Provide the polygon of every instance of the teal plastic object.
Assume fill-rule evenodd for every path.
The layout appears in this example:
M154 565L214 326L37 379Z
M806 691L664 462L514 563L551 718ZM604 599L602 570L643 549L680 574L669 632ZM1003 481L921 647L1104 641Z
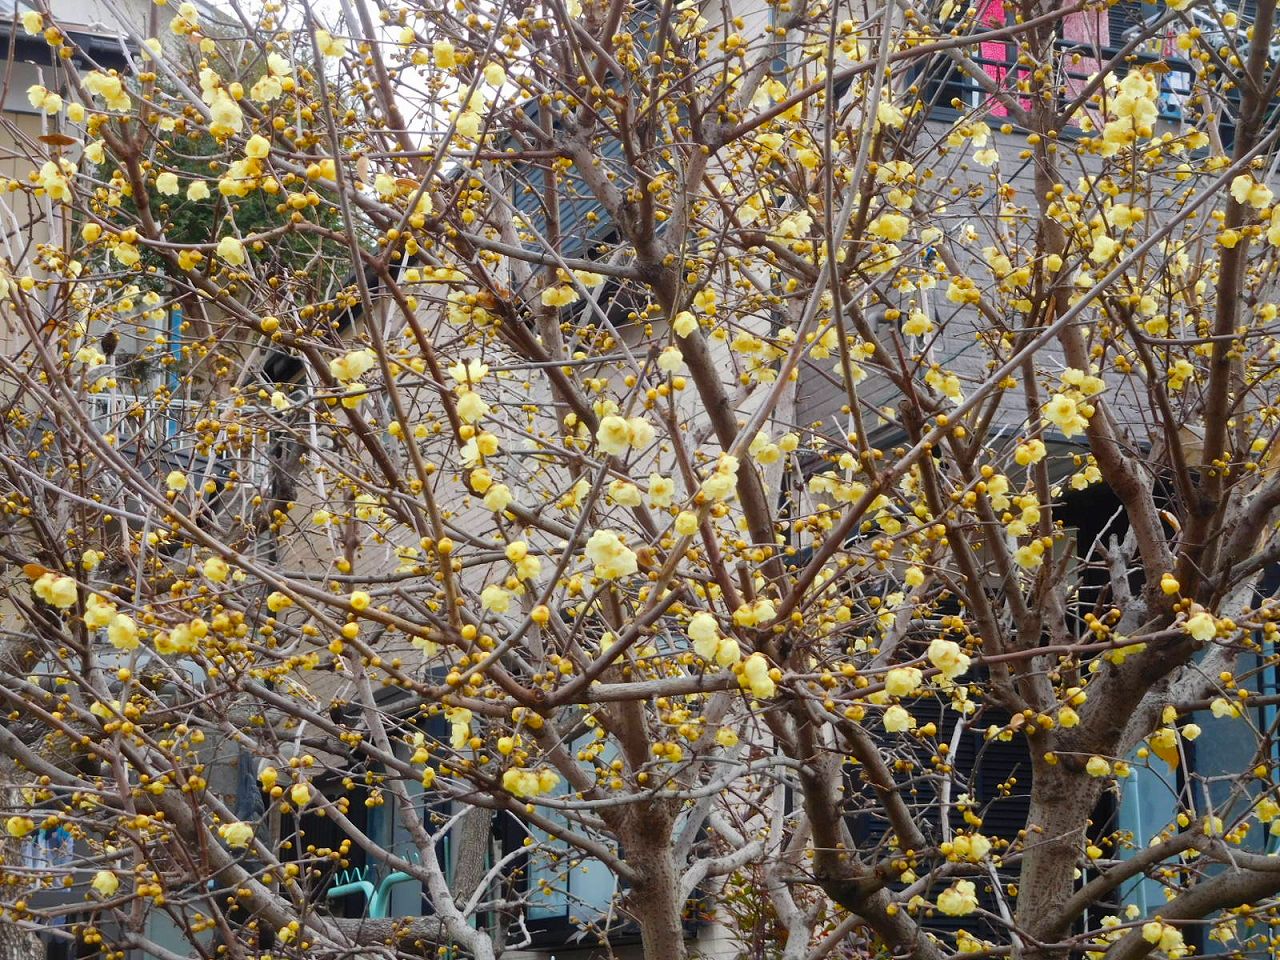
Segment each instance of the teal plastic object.
M326 892L326 898L335 899L358 893L363 894L366 912L370 919L380 919L389 916L392 888L401 883L414 880L410 875L399 871L389 874L380 881L376 887L367 879L370 868L365 867L343 871L335 875L333 884Z
M369 903L369 918L374 919L386 918L389 914L392 887L400 883L415 879L408 874L398 871L390 874L381 880Z
M334 883L326 893L326 897L332 899L340 898L356 893L363 893L366 909L371 904L375 896L375 887L367 878L367 868L359 868L340 872L334 878Z

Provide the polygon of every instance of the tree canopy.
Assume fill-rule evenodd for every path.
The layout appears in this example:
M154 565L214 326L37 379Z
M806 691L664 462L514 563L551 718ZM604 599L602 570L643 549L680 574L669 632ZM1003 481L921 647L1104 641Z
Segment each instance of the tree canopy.
M375 0L330 11L277 0L232 6L224 20L183 2L158 37L125 36L136 72L94 69L43 6L20 21L67 63L68 90L30 89L31 105L66 134L19 141L26 173L4 182L3 217L40 245L3 275L0 448L4 632L0 636L0 917L31 952L35 933L160 957L490 957L541 944L538 919L557 914L589 944L636 935L650 960L682 960L713 925L730 955L804 960L860 955L1131 959L1270 950L1279 889L1276 731L1277 271L1275 5L1171 1L1125 25L1119 3L792 0L752 4Z

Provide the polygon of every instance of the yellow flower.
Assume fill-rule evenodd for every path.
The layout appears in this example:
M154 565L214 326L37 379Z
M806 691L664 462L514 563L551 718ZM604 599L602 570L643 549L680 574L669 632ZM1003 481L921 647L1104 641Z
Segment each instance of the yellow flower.
M914 726L914 719L910 713L900 705L894 704L885 710L882 721L885 731L892 733L898 733L905 732Z
M368 608L371 602L371 597L366 591L356 590L351 593L349 600L351 607L357 611L362 611Z
M504 511L514 501L514 497L505 483L493 483L484 495L483 502L486 508L496 513Z
M642 417L633 417L627 420L628 434L628 442L634 449L641 450L653 442L656 433L652 425Z
M1183 629L1195 639L1201 642L1206 642L1213 639L1217 632L1217 623L1214 617L1206 611L1201 610L1187 619L1183 625Z
M531 797L548 793L554 790L560 782L560 776L551 770L531 771L518 768L510 768L503 773L503 787L517 797Z
M31 818L23 816L10 816L6 822L6 831L9 836L15 838L21 838L35 830L35 823Z
M91 882L92 887L102 898L108 898L114 895L119 887L119 880L115 873L107 870L101 870L96 872Z
M124 614L118 614L108 626L107 631L108 642L115 648L127 651L136 649L139 645L138 630L135 621L130 617Z
M541 302L544 306L559 307L569 305L578 301L580 297L576 289L570 285L561 284L545 288L541 294Z
M1218 697L1213 700L1210 705L1210 709L1213 716L1218 719L1231 718L1238 718L1240 715L1239 707L1222 697Z
M481 124L481 117L475 111L465 110L457 116L455 128L460 136L471 139L478 135ZM568 289L573 295L572 299L565 301L569 303L575 302L578 298L577 293L571 288L557 288L561 289ZM544 304L547 303L544 290Z
M1270 206L1274 196L1272 191L1266 185L1256 182L1249 174L1241 174L1233 179L1230 189L1231 196L1238 204L1251 206L1260 210Z
M672 479L656 474L649 474L648 483L649 503L656 508L664 508L670 506L674 498L675 485Z
M940 894L937 900L938 909L943 913L952 916L963 916L971 913L978 907L978 900L974 883L968 880L959 880Z
M938 668L945 677L952 679L966 672L970 665L970 657L963 652L958 643L941 637L936 637L931 642L927 651L928 658L933 665Z
M1028 570L1037 570L1043 565L1044 547L1040 540L1036 540L1029 544L1022 545L1015 550L1014 558L1019 566Z
M696 514L690 511L681 511L677 516L674 525L676 533L681 536L690 536L697 532L699 526L699 522Z
M772 442L768 434L762 431L756 434L748 448L748 454L762 465L766 465L778 462L782 457L782 452L778 446Z
M737 481L738 459L728 454L721 454L715 470L703 483L702 492L709 498L713 500L725 500L730 498L736 493Z
M309 786L304 782L298 782L292 786L289 796L293 805L300 808L304 806L310 801L311 793Z
M43 32L43 17L38 11L28 10L22 14L21 19L24 31L29 35L37 35Z
M933 331L934 325L923 312L917 310L911 312L903 323L902 328L903 333L908 336L925 336Z
M761 653L752 653L742 665L742 677L753 696L759 699L768 699L774 696L776 692L776 684L770 673L769 663Z
M1087 426L1087 419L1082 415L1078 405L1074 399L1062 393L1056 393L1044 406L1042 411L1046 420L1058 427L1066 438L1070 438L1084 431Z
M84 85L92 95L105 101L109 108L122 112L129 110L132 102L125 92L123 82L119 76L112 74L105 74L99 71L92 71L84 76Z
M226 92L219 88L210 107L210 133L217 137L223 137L240 132L243 126L243 114L240 107Z
M264 790L270 791L275 784L278 778L278 770L273 766L267 766L260 771L258 778Z
M1034 439L1019 445L1015 451L1015 461L1021 466L1027 466L1038 462L1044 458L1047 452L1043 441Z
M761 598L749 603L744 603L733 612L734 623L739 626L748 627L770 623L776 616L776 610L771 600L767 598Z
M37 184L44 189L51 200L58 202L69 201L72 195L68 174L74 175L76 167L63 157L60 164L51 160L44 163L37 176Z
M490 412L489 405L474 391L468 391L459 398L456 408L459 418L465 423L472 424L480 420Z
M344 383L348 383L357 379L376 365L376 355L370 349L364 349L351 352L329 362L329 370L332 376L337 380Z
M72 578L65 576L60 576L50 573L45 573L33 583L33 592L41 599L52 606L62 609L66 609L74 605L78 597L78 592L76 584Z
M1112 259L1119 248L1119 243L1105 233L1101 233L1094 238L1093 246L1089 255L1092 261L1099 264L1104 263Z
M659 369L666 373L675 374L680 372L685 368L684 359L679 347L673 345L666 348L659 354L657 362Z
M590 537L585 548L586 557L595 564L595 575L603 579L617 579L635 573L638 569L636 554L625 546L617 534L610 530L597 529Z
M278 613L293 605L293 600L283 593L277 591L270 594L267 598L267 605L269 610L273 613Z
M1267 232L1267 241L1273 246L1280 246L1280 205L1272 210Z
M84 616L84 623L91 629L97 630L108 626L117 614L116 607L104 598L96 594L91 594L86 601L86 608Z
M617 415L605 416L600 422L596 434L597 444L604 453L613 456L624 454L630 444L631 431L627 420Z
M314 34L316 46L322 56L332 58L340 58L346 55L346 45L344 40L332 36L327 30L319 29Z
M1142 938L1147 942L1154 945L1161 951L1171 958L1181 957L1186 951L1186 947L1182 933L1178 928L1158 920L1153 920L1144 924L1141 929Z
M203 566L203 572L206 578L214 582L219 583L225 582L229 574L229 568L226 562L219 557L214 556L207 559Z
M922 673L919 669L912 667L901 667L889 670L885 677L885 689L890 695L900 697L910 695L920 688L922 681Z
M480 598L482 609L499 614L505 613L510 608L510 594L499 585L493 584L487 586L481 591Z
M907 217L899 214L885 213L875 218L868 226L868 232L872 235L881 239L895 242L903 239L909 230L910 222Z
M169 473L166 478L166 485L169 490L175 492L180 492L186 489L188 485L188 479L181 471L175 470Z
M705 660L713 660L721 638L717 622L712 614L705 612L698 612L691 618L687 632L693 644L694 651Z
M1100 756L1094 755L1087 761L1085 769L1089 776L1097 778L1107 776L1112 772L1110 763L1104 758Z
M208 199L211 195L207 183L202 180L195 180L189 184L186 195L188 200L193 201Z
M266 138L258 134L253 134L246 143L245 152L246 157L259 160L266 158L270 151L270 141Z
M448 39L441 39L434 42L432 52L434 65L441 69L451 69L457 65L457 59L454 47Z
M487 83L494 87L500 87L506 80L506 71L500 64L494 63L490 63L485 67L483 72Z
M897 129L904 128L906 117L902 110L886 100L881 100L877 107L877 120L880 124Z
M238 821L234 821L219 826L219 834L229 847L236 848L243 848L248 846L254 835L254 828L249 824Z
M680 311L672 320L672 327L676 334L682 337L688 337L698 326L698 322L694 314L688 311Z
M245 265L246 257L244 246L238 238L230 236L224 236L218 243L216 253L219 258L234 266Z
M739 743L739 736L734 730L728 727L722 727L717 731L716 738L716 742L720 745L726 748L731 748L735 746Z
M625 507L636 507L642 504L642 496L638 487L631 482L619 479L611 482L606 490L610 500L617 505Z
M179 191L179 182L176 173L166 171L158 176L156 180L156 186L157 192L163 195L177 195Z

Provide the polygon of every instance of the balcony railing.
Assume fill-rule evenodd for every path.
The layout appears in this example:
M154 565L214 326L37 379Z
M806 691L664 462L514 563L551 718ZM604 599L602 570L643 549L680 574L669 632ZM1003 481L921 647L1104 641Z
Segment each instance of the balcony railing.
M90 419L99 434L114 436L114 445L147 473L162 476L174 469L190 474L193 482L217 481L220 485L229 480L251 487L260 487L270 475L266 442L259 431L246 425L241 429L228 427L241 417L229 418L211 402L129 394L113 390L92 396L87 407Z
M1230 146L1234 131L1233 115L1239 104L1239 94L1233 91L1222 94L1222 103L1206 103L1198 96L1206 92L1195 88L1195 71L1187 60L1139 49L1126 54L1123 60L1134 66L1150 66L1159 86L1157 105L1159 122L1177 126L1194 123L1207 113L1215 113L1223 145ZM1006 107L984 89L983 84L945 57L937 57L930 65L918 68L915 79L930 110L945 117L982 111L997 118L1009 115ZM1099 46L1083 41L1060 39L1055 44L1058 55L1056 87L1060 108L1084 90L1092 77L1121 53L1122 47ZM1031 70L1018 62L1018 44L992 41L976 44L967 56L1001 89L1030 107L1029 95L1019 91L1020 81L1029 81Z

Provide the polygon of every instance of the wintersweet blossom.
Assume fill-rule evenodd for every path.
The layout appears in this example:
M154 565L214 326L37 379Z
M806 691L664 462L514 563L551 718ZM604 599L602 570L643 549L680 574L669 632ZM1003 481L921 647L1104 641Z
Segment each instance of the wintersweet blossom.
M919 689L922 683L922 671L913 667L900 667L889 670L885 677L885 689L890 695L900 697L911 695Z
M902 705L894 704L885 710L882 721L885 731L892 733L901 733L910 730L915 723L914 718Z
M693 644L694 651L705 660L713 660L718 647L721 636L715 617L708 612L698 612L691 618L687 631L689 637Z
M219 258L234 266L242 266L246 261L246 256L244 246L238 238L230 236L223 236L217 246L216 253Z
M1183 625L1183 629L1196 640L1200 642L1206 642L1213 639L1217 633L1217 620L1207 611L1201 609L1186 620Z
M590 537L585 548L586 557L595 565L595 575L603 579L618 579L634 573L638 570L637 555L626 546L614 531L598 529Z
M78 597L78 590L75 580L70 577L57 575L52 573L45 573L33 582L33 591L36 596L50 605L62 609L66 609L74 605Z
M709 498L713 500L725 500L735 496L737 485L738 459L730 454L721 454L717 462L716 468L703 482L702 491Z
M248 846L254 835L254 830L251 825L240 821L234 821L219 826L219 834L229 847L236 848L243 848Z
M771 675L768 661L761 653L753 653L742 664L742 681L744 686L750 689L752 695L758 699L768 699L774 696L776 692L776 683Z
M102 897L107 898L113 896L119 889L120 883L116 874L108 870L100 870L95 872L90 887Z
M931 642L927 651L927 655L931 663L940 670L943 675L949 679L953 679L967 671L970 665L970 657L963 653L958 643L941 637L936 637Z
M963 916L971 913L978 907L978 901L975 884L968 880L958 880L939 895L937 901L938 908L942 913L952 916Z
M314 35L315 45L321 56L335 59L344 57L347 52L345 41L332 35L329 31L322 29L317 29Z

